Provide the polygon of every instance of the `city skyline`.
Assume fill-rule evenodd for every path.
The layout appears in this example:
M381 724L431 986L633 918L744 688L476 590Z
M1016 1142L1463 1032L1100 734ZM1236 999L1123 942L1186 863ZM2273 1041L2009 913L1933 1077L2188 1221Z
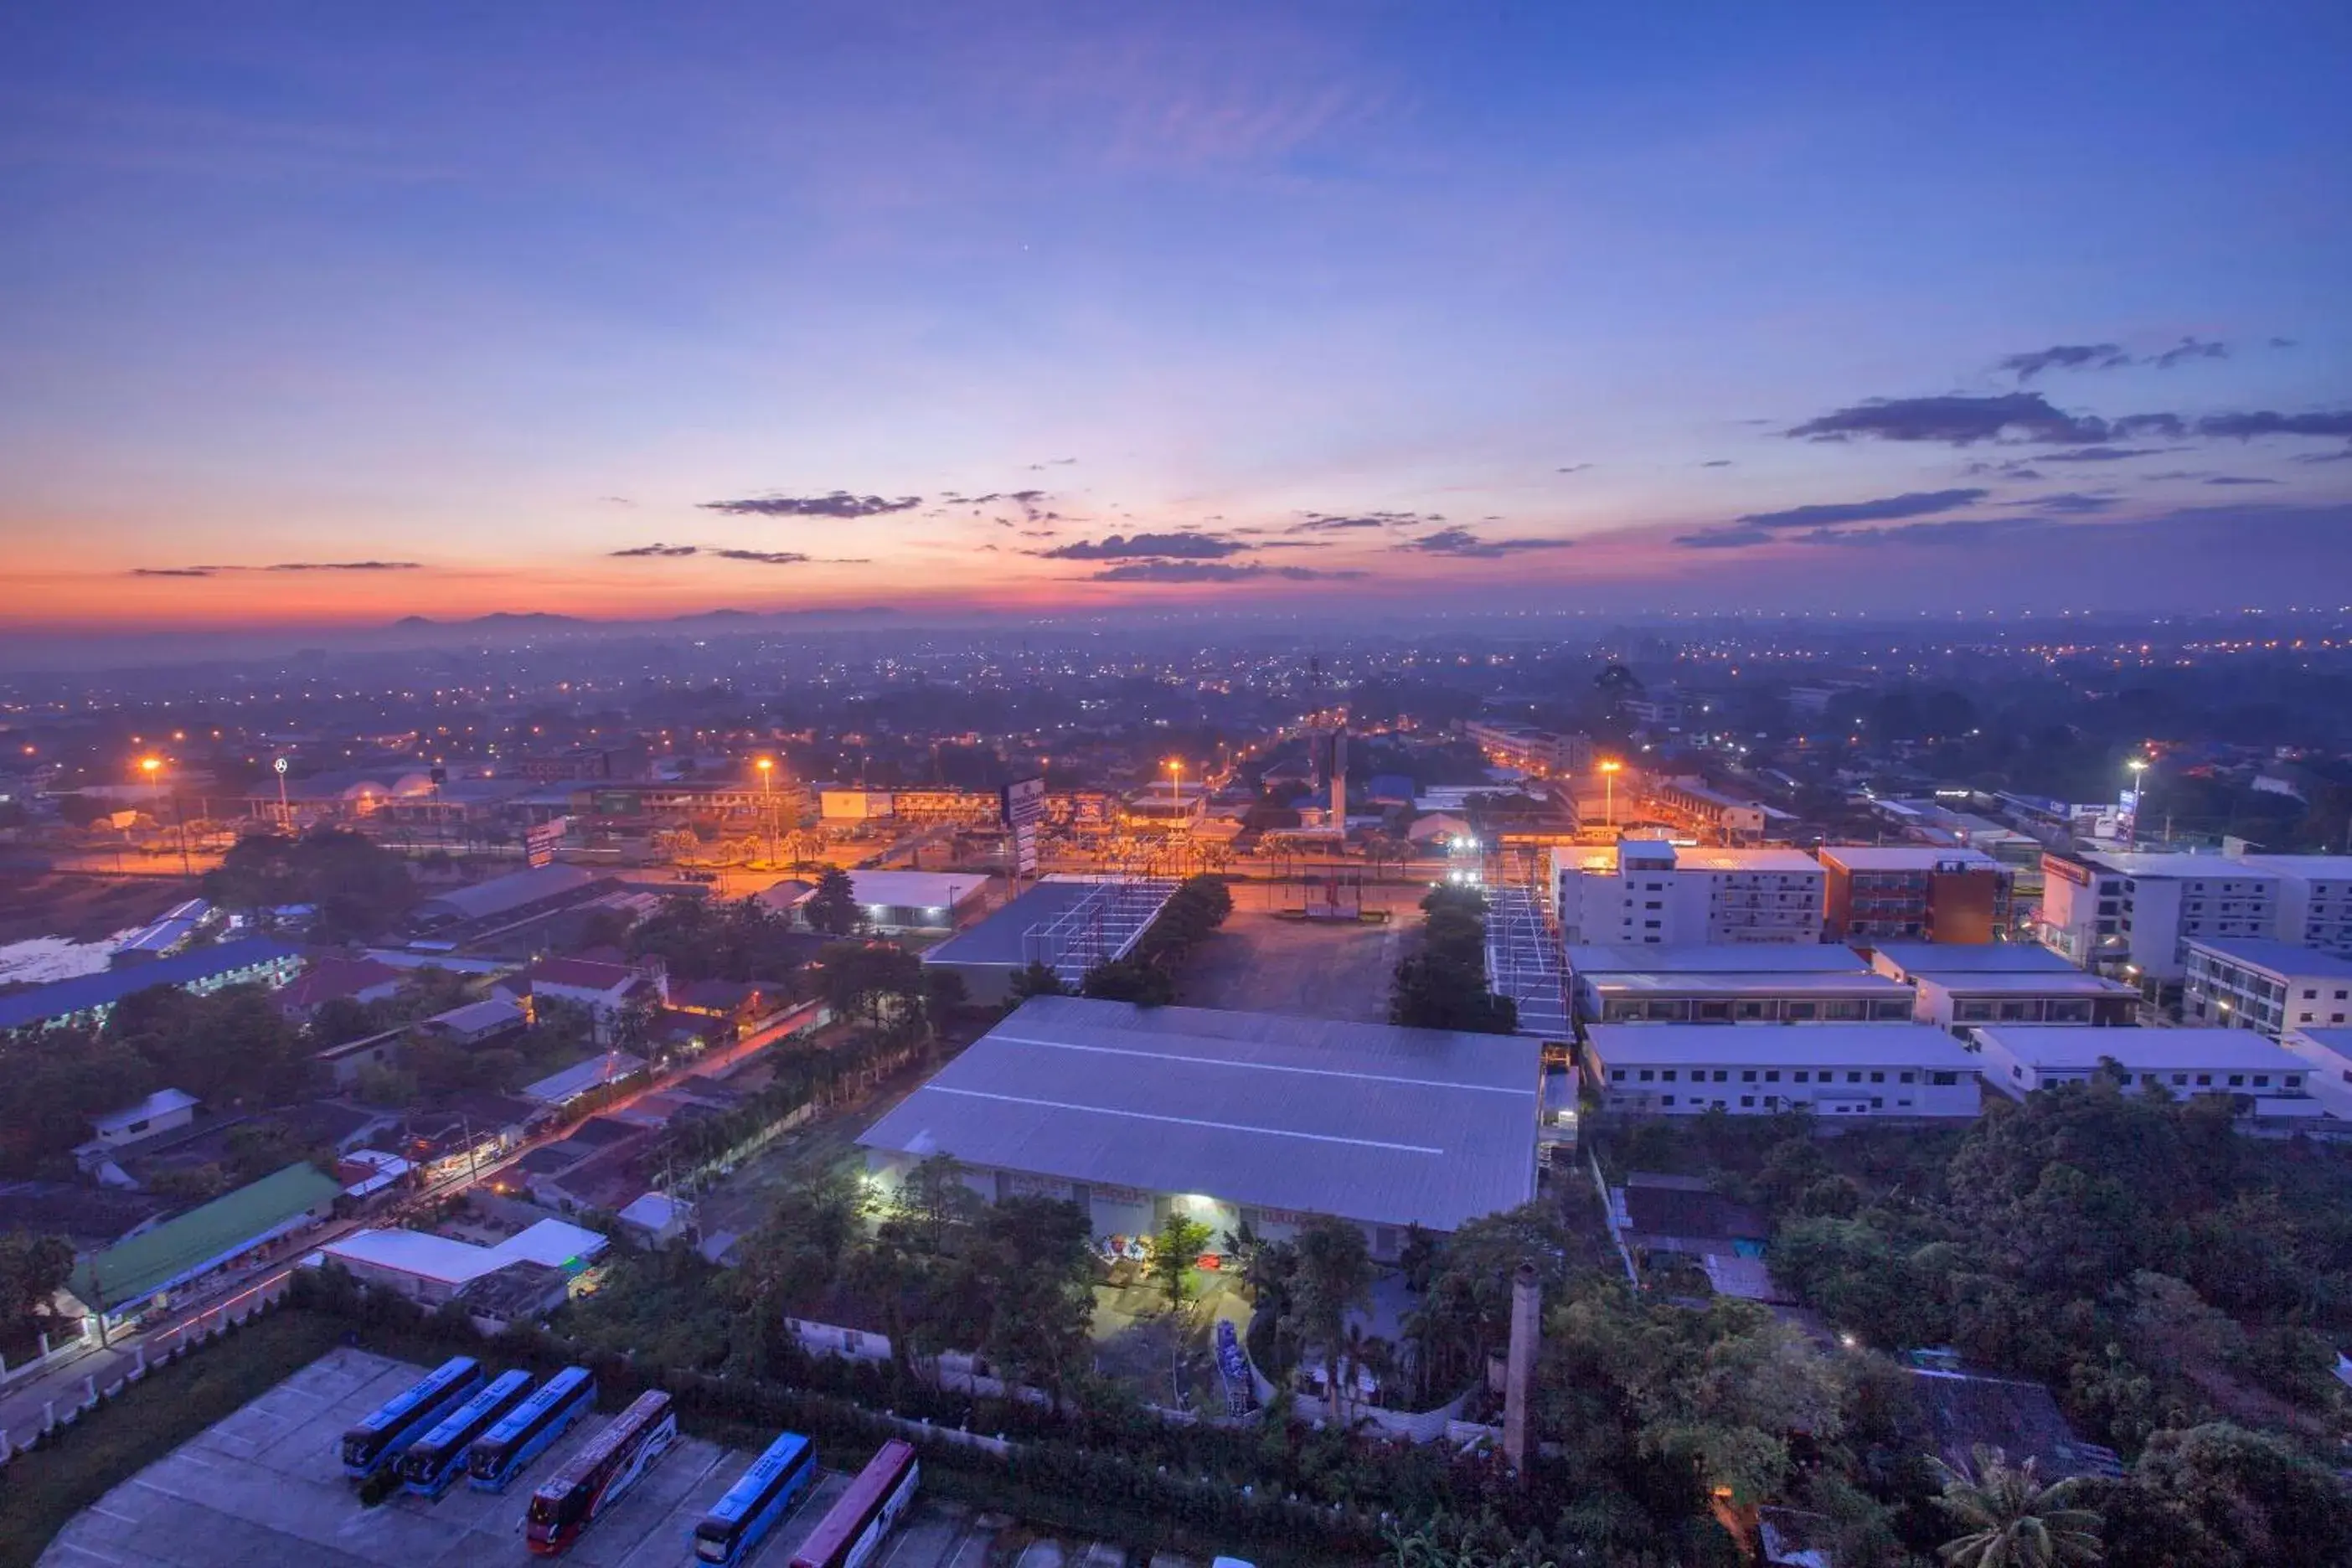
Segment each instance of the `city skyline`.
M2307 4L2232 17L2186 6L2122 37L2101 16L1994 8L1952 21L1836 7L1690 29L1612 15L1469 22L1317 9L1202 15L1180 26L1045 8L713 12L694 21L578 7L384 22L244 10L93 26L85 16L18 18L0 68L0 195L22 218L1 243L0 523L16 584L0 627L249 628L531 612L648 620L715 609L1082 614L1119 608L1536 607L2189 609L2300 602L2352 570L2352 215L2343 173L2352 124L2337 76L2352 18Z

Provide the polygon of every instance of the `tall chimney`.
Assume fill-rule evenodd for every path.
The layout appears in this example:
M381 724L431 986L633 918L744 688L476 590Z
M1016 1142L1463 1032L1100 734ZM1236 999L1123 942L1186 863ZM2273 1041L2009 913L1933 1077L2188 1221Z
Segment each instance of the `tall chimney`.
M1528 1404L1540 1339L1540 1288L1537 1268L1530 1262L1521 1264L1514 1275L1505 1393L1504 1448L1507 1458L1516 1472L1525 1477L1529 1450Z

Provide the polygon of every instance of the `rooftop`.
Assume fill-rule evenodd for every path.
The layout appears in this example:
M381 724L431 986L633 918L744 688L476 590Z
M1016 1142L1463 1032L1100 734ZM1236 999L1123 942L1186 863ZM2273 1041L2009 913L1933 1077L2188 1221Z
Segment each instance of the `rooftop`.
M557 1220L545 1218L496 1246L485 1247L425 1232L403 1229L362 1229L321 1247L325 1256L348 1263L361 1263L454 1284L463 1284L520 1261L561 1268L601 1254L608 1245L602 1235Z
M1631 845L1636 855L1671 857L1674 870L1687 871L1805 874L1821 875L1821 863L1803 851L1783 847L1702 847L1673 844L1667 841L1633 839L1615 846L1562 847L1555 853L1555 867L1605 876L1618 873L1622 851Z
M174 1088L168 1088L152 1092L139 1102L91 1119L92 1129L101 1135L118 1131L184 1110L193 1110L199 1102L196 1098Z
M628 1052L615 1050L600 1054L527 1086L520 1091L525 1098L549 1104L560 1104L608 1083L616 1082L646 1068L646 1061Z
M270 939L255 937L196 949L125 967L59 980L0 997L0 1031L38 1025L51 1019L114 1005L133 993L155 986L184 986L234 972L299 957L296 949Z
M1024 936L1030 929L1046 924L1079 905L1105 885L1101 880L1048 879L1040 881L980 921L924 953L925 963L1020 965L1025 963ZM1159 903L1162 908L1176 884L1163 883Z
M2300 1072L2308 1066L2279 1046L2249 1030L2234 1028L2086 1028L2082 1026L1977 1026L1976 1037L1989 1047L1997 1046L2037 1071L2090 1069L2107 1057L2136 1071L2206 1068Z
M2317 879L2352 879L2352 854L2257 854L2240 857L2240 863L2252 868Z
M1982 1059L1952 1037L1929 1023L1832 1023L1738 1026L1640 1023L1593 1026L1587 1031L1591 1049L1607 1067L1802 1063L1811 1066L1889 1066L1978 1071Z
M856 902L866 908L907 908L945 910L957 906L982 889L989 879L987 873L948 873L906 870L852 870L849 875Z
M1868 973L1871 965L1850 947L1831 944L1719 943L1675 945L1603 944L1570 945L1565 951L1570 970L1585 978L1621 973L1663 975L1680 974L1783 975L1801 973L1860 974Z
M1874 963L1883 971L1890 970L1904 977L1925 975L1938 977L1994 973L2056 973L2076 970L2076 966L2062 955L2036 943L2003 942L1962 944L1919 942L1887 942L1874 944Z
M1534 1136L1540 1076L1539 1047L1533 1040L1288 1016L1037 996L969 1048L859 1139L863 1146L921 1156L945 1152L970 1164L1166 1193L1209 1192L1225 1202L1454 1230L1471 1218L1523 1205L1534 1195Z
M574 958L544 958L526 970L520 978L533 986L543 984L601 992L621 987L642 976L635 967Z
M2135 986L2069 967L2053 971L1966 971L1921 973L1917 983L1963 995L2051 996L2055 997L2102 996L2136 999L2139 994Z
M77 1262L68 1283L74 1294L87 1304L116 1310L130 1307L292 1226L310 1210L331 1203L341 1190L335 1181L307 1163L295 1163Z
M1823 845L1819 852L1824 864L1833 861L1851 871L1932 871L1956 864L1962 870L2000 868L2000 863L1980 850L1953 846L1911 845L1887 846Z
M2249 967L2262 969L2281 976L2352 979L2352 958L2286 942L2263 939L2187 938L2184 946L2215 953Z
M583 891L601 879L597 873L581 867L551 865L520 871L435 895L418 905L417 914L467 921L485 920L559 897Z
M1581 977L1597 994L1612 994L1730 997L1744 995L1817 995L1844 997L1908 997L1908 988L1896 980L1865 971L1812 971L1801 969L1782 973L1688 972L1685 973L1595 972Z
M2086 862L2128 878L2242 878L2265 879L2276 876L2274 871L2247 866L2239 860L2217 855L2204 855L2177 852L2122 852L2093 851L2082 853L2079 858Z
M279 1007L305 1013L331 999L354 997L362 992L397 984L403 977L403 972L375 959L329 956L314 959L307 971L275 994Z

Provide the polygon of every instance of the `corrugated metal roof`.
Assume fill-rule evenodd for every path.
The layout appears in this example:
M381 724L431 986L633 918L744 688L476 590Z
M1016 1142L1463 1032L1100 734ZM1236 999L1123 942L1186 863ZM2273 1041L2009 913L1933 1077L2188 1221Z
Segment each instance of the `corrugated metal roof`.
M418 907L418 914L436 913L468 921L485 919L584 889L600 879L596 872L572 865L551 865L512 873L473 885L447 890L423 901Z
M1958 1040L1932 1024L1836 1022L1782 1025L1745 1025L1643 1023L1592 1026L1588 1031L1589 1047L1604 1068L1702 1064L1709 1067L1778 1066L1937 1068L1978 1072L1982 1061ZM2070 1033L2103 1035L2125 1031L2092 1030L2077 1026Z
M204 1205L77 1264L69 1282L73 1293L84 1302L115 1310L130 1307L286 1228L310 1210L331 1203L341 1189L335 1181L306 1163L297 1163Z
M68 978L0 997L0 1030L31 1026L51 1019L111 1005L138 991L157 986L184 986L251 967L298 958L297 950L267 938L247 938L116 969Z
M1904 977L1926 976L1935 978L1965 973L2079 972L2079 967L2061 954L2032 942L1942 943L1923 942L1888 942L1873 944L1877 966Z
M1227 1202L1445 1229L1532 1199L1541 1047L1521 1037L1462 1034L1288 1016L1041 996L1032 999L866 1132L862 1145L919 1156L945 1151L968 1164L1171 1194L1203 1194Z
M2037 1071L2095 1068L2102 1058L2113 1058L2127 1070L2216 1069L2295 1072L2305 1070L2308 1065L2281 1046L2250 1030L2238 1028L2089 1028L2080 1026L1976 1025L1976 1037L1989 1048L1997 1047Z
M1618 973L1654 974L1706 973L1776 974L1794 972L1865 973L1871 966L1850 947L1837 944L1804 943L1718 943L1711 944L1576 944L1565 949L1571 972L1584 977Z

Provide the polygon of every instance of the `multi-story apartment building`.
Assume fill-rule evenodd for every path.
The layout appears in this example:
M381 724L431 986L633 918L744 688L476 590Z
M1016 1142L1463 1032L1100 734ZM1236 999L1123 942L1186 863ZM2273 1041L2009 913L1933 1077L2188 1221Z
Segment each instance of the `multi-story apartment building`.
M1578 732L1557 732L1514 721L1477 719L1464 722L1464 735L1480 747L1491 762L1546 776L1580 776L1593 770L1593 743L1590 736Z
M2169 997L2184 975L2181 943L2188 938L2277 939L2283 879L2277 872L2234 858L2181 853L2088 852L2044 856L2045 887L2039 926L2042 942L2084 967L2116 972L2158 1001Z
M1969 1118L1979 1112L1979 1058L1959 1042L1937 1029L1918 1024L1802 1025L1742 1028L1695 1024L1597 1025L1587 1031L1587 1050L1604 1108L1628 1116L1689 1116L1717 1109L1731 1114L1765 1115L1805 1107L1824 1117Z
M2036 1089L2090 1079L2110 1062L2121 1084L2146 1092L2161 1089L2179 1099L2217 1093L2230 1096L2240 1113L2265 1118L2305 1119L2325 1114L2325 1107L2309 1093L2313 1064L2276 1044L2232 1028L2169 1028L2085 1029L2078 1027L1995 1026L1976 1030L1976 1047L1982 1054L1982 1080L2019 1099Z
M1822 940L1822 870L1811 857L1794 849L1678 847L1665 841L1628 839L1609 847L1552 847L1549 891L1564 943L1672 945L1725 942L1810 943Z
M1696 830L1717 836L1726 843L1752 843L1763 837L1768 817L1767 809L1759 804L1714 790L1696 778L1676 778L1659 781L1647 794L1647 805L1663 816Z
M2256 855L2240 857L2241 863L2252 869L2271 872L2279 878L2278 936L2280 940L2336 952L2352 954L2352 854L2325 855Z
M2183 1019L2214 1026L2252 1029L2275 1040L2293 1028L2337 1027L2352 1022L2352 958L2282 942L2242 939L2190 939L2184 942Z
M1989 943L2005 935L2011 923L2014 872L1983 851L1956 846L1824 846L1819 852L1825 877L1826 929L1832 939L1867 944L1884 941L1971 944Z

